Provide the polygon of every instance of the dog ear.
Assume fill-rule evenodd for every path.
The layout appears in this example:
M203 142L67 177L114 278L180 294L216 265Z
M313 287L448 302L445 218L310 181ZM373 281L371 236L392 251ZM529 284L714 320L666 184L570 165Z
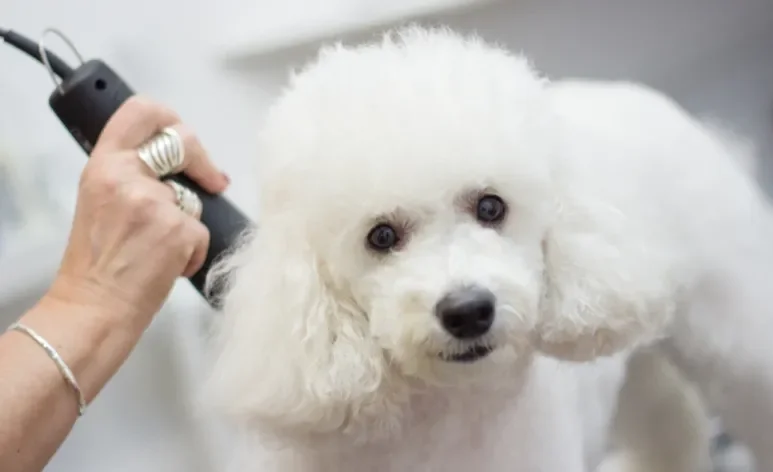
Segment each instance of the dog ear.
M206 389L205 400L227 415L239 420L268 424L271 428L313 433L341 429L346 425L352 410L360 408L380 386L385 365L381 352L369 336L366 316L334 288L324 266L304 237L303 228L279 217L265 221L256 234L249 235L235 252L214 270L210 280L224 284L223 310L216 339L216 357Z
M679 287L679 255L673 252L674 245L666 243L665 236L659 229L634 220L618 208L613 208L596 199L583 198L576 195L562 195L556 206L555 219L543 242L544 268L544 286L537 340L540 350L552 356L568 360L583 361L610 354L662 335L675 312Z

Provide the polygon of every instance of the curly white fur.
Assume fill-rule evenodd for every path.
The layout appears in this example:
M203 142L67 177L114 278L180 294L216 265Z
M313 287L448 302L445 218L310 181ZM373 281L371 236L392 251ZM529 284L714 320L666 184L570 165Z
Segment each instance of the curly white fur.
M623 83L551 82L538 76L526 60L476 39L458 36L448 31L411 28L359 48L331 47L298 74L270 112L260 139L260 227L217 268L228 286L208 396L218 407L263 436L256 470L345 471L463 470L586 471L599 464L629 352L640 344L691 338L690 311L705 282L725 278L730 261L757 247L761 227L768 229L767 207L749 175L740 168L730 147L665 97L641 86ZM459 341L445 333L433 312L439 299L451 290L470 285L485 287L496 296L496 317L489 333L474 341ZM377 222L388 222L403 233L401 246L385 255L367 248L367 234ZM509 205L506 219L497 226L479 224L473 211L481 194L496 194ZM475 344L493 348L491 355L471 363L448 362L448 357L468 350ZM267 443L272 438L291 448L275 452ZM678 341L673 350L684 354L689 342Z

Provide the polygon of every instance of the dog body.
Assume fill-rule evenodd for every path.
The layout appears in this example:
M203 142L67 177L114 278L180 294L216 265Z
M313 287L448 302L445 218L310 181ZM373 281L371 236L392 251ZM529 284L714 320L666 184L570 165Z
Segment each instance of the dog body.
M571 472L592 471L605 455L608 428L614 414L618 389L624 373L624 361L621 355L598 362L595 366L569 366L545 357L535 358L529 369L513 379L509 387L498 381L496 388L469 389L465 391L437 388L413 393L400 415L400 433L374 441L361 441L346 434L330 434L312 441L297 441L285 437L279 444L275 438L259 435L246 445L239 463L230 470L334 472L393 471L461 472L473 469L488 471ZM624 467L617 467L615 471L629 470Z
M771 249L759 255L764 235L772 235L766 202L727 144L660 94L630 83L549 82L537 76L526 61L482 42L439 31L412 29L373 45L324 50L317 62L298 74L270 113L260 140L260 226L218 268L213 279L226 284L223 319L208 394L212 402L258 437L249 453L256 470L287 472L445 470L589 472L601 463L629 355L642 345L663 345L704 389L715 382L698 366L716 366L731 355L712 330L731 327L727 312L702 304L714 293L746 306L753 328L765 328L768 319L750 309L761 306L759 287L742 291L743 267L769 268ZM713 405L731 415L734 401ZM707 336L714 346L699 346Z

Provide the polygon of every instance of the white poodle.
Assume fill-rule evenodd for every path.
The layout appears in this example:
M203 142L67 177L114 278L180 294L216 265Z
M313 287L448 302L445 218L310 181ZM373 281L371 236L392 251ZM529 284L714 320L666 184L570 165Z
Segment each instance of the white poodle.
M733 432L756 451L762 472L773 472L773 320L764 281L773 265L773 235L767 202L728 144L659 93L627 83L550 82L536 74L525 59L483 42L444 31L410 28L359 48L332 47L296 76L270 113L260 138L260 227L218 269L228 283L214 369L209 383L208 398L257 437L251 448L254 471L336 472L458 471L583 472L594 470L602 460L630 354L641 345L658 343L698 385Z

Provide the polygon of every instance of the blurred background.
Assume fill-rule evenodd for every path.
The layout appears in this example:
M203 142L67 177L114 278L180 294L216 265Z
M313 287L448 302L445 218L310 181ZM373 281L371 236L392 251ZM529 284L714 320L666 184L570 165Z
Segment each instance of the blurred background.
M550 78L587 77L643 81L668 93L690 110L724 124L754 142L762 159L761 179L766 188L773 188L773 20L773 0L373 0L134 0L130 2L86 0L0 0L0 25L37 38L46 27L57 27L68 35L86 58L101 57L122 75L134 89L172 106L194 127L215 160L234 180L228 196L255 218L255 190L252 174L254 137L261 117L293 68L303 64L323 42L335 39L355 42L371 38L383 29L407 21L448 25L525 52ZM212 313L183 280L128 362L92 406L47 470L52 472L123 471L221 471L228 438L215 422L193 409L191 398L202 368L202 329ZM47 100L54 86L44 68L9 47L0 46L0 329L9 324L45 290L59 262L73 206L76 186L84 155L48 108ZM61 41L52 35L46 43L68 60L76 60Z

